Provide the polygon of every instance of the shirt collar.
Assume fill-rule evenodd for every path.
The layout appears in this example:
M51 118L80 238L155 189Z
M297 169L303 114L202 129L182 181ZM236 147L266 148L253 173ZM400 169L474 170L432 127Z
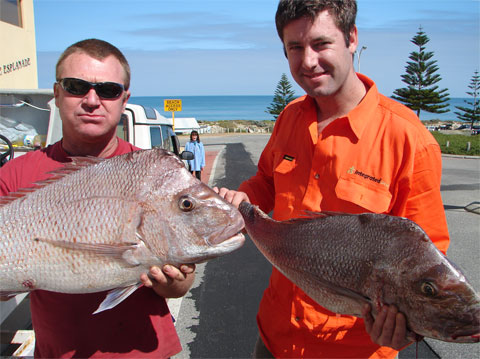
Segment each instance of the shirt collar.
M345 116L341 118L346 117L352 131L357 138L360 139L368 123L368 119L373 118L379 101L379 94L375 83L371 79L364 75L357 73L358 78L361 80L367 89L367 92L359 104ZM312 111L316 112L316 104L314 98L306 94L301 108L304 113ZM316 132L316 116L309 117L305 116L312 119L313 122L309 124L310 132L313 143L317 143Z
M379 102L379 95L378 90L375 83L370 79L367 76L357 73L358 78L361 80L367 89L367 91L364 97L358 105L352 110L346 116L349 122L351 128L356 137L360 139L366 127L375 114L376 109Z
M303 100L300 108L299 115L301 119L302 117L310 122L307 124L308 130L310 134L311 138L313 144L316 144L318 140L317 125L317 109L316 104L314 98L308 95L304 95L304 96L296 100L300 101Z

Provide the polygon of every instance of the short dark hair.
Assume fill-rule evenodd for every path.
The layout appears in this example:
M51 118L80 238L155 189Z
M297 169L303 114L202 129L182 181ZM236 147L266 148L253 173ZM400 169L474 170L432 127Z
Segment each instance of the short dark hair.
M357 12L357 5L356 0L280 0L275 17L276 26L278 34L283 43L284 40L283 35L284 27L293 21L303 17L310 18L313 22L319 13L326 10L333 16L337 27L343 32L347 48L349 45L350 33L354 26Z
M125 76L123 85L127 91L130 84L131 73L129 64L122 52L115 46L105 41L91 38L93 39L88 39L77 42L71 45L62 53L57 62L56 67L56 81L60 81L60 70L61 66L67 57L75 53L84 53L96 59L102 60L110 56L114 56L121 64L124 70Z

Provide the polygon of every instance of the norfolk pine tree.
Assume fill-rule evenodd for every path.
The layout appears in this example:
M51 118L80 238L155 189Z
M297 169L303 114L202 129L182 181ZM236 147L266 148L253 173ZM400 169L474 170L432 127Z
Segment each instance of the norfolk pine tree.
M472 107L454 106L462 112L454 112L457 116L459 120L466 122L470 122L472 128L475 121L480 121L480 112L479 101L478 97L480 93L480 77L477 69L473 75L470 83L471 84L467 87L473 91L465 93L474 98L472 102L465 100L465 104L466 103Z
M396 89L392 98L400 101L416 112L419 118L421 110L433 113L443 113L448 112L448 96L447 89L438 90L438 88L435 84L441 80L440 74L435 74L439 68L436 64L437 60L430 60L433 56L433 52L425 52L425 46L429 41L428 37L423 31L421 26L416 35L412 38L411 42L419 47L419 52L413 51L408 58L412 61L407 61L406 74L402 75L402 81L409 86L405 88Z
M295 99L295 94L289 81L285 73L283 73L279 82L278 83L275 91L273 100L271 104L265 112L271 114L276 120L288 103Z

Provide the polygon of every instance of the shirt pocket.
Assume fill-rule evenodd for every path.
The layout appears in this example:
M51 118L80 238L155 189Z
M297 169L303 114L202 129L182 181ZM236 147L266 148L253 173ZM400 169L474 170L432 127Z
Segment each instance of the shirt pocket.
M376 186L365 184L367 183L359 183L353 179L347 178L340 178L335 188L335 191L338 198L355 204L373 213L386 213L389 209L392 198L392 195L387 188L381 184L376 184Z
M274 176L276 192L285 192L291 190L291 184L295 170L297 166L297 157L293 154L288 154L279 151L274 153Z

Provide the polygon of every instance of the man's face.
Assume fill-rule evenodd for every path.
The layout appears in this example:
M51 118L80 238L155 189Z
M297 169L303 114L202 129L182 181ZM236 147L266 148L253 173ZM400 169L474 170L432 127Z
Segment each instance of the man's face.
M116 127L130 95L130 91L124 91L117 99L106 99L99 97L92 87L86 95L73 95L66 91L56 82L54 88L55 100L62 120L64 141L71 141L87 143L95 142L113 137L116 132ZM92 82L115 82L124 85L124 70L120 63L113 55L101 60L95 59L84 53L74 53L66 58L60 68L60 78L76 78Z
M292 75L296 82L312 97L329 96L335 95L346 82L353 71L352 56L357 46L357 36L356 27L350 34L349 47L346 46L343 34L335 24L333 17L326 10L319 13L313 22L308 18L304 17L293 21L286 26L283 31L284 43Z

